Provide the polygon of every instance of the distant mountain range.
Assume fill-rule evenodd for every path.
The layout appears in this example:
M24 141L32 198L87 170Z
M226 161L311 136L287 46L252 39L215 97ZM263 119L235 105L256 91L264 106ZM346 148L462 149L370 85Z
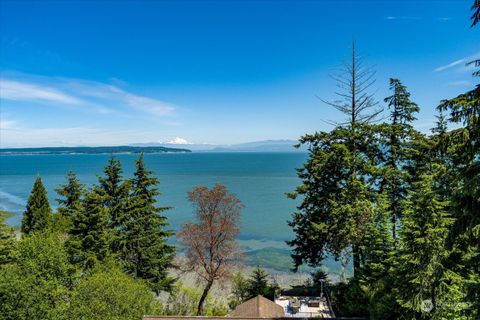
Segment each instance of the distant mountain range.
M305 152L306 148L303 146L297 149L293 146L299 142L293 140L266 140L239 144L225 145L201 144L183 144L161 143L139 143L126 146L110 146L90 147L86 146L70 147L47 147L25 148L0 148L0 154L93 154L108 154L131 153L162 153L195 152Z
M167 153L190 152L192 150L181 148L172 148L160 146L102 146L100 147L51 147L29 148L0 148L0 154L108 154L131 153Z
M248 142L246 143L227 145L199 144L184 144L154 143L150 143L134 144L134 146L161 146L171 148L182 146L196 152L306 152L306 147L297 148L293 147L299 142L295 140L263 140L265 141Z

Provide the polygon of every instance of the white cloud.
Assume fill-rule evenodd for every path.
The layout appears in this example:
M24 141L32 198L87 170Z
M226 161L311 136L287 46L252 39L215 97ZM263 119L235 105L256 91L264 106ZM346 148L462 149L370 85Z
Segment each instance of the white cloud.
M401 17L395 16L388 16L384 18L387 20L419 20L423 19L421 17L409 16L399 16Z
M10 130L15 128L16 124L16 122L14 121L2 119L0 119L0 130Z
M440 72L454 67L458 65L466 63L466 59L464 58L452 62L446 65L440 66L433 70L436 72Z
M472 72L475 68L473 65L467 66L468 61L469 62L480 58L480 52L478 52L474 54L460 59L458 59L448 64L441 66L438 67L434 69L434 72L440 72L451 69L457 67L455 71L464 72Z
M39 128L22 126L14 121L4 120L0 122L0 147L33 147L56 146L79 146L86 145L91 146L122 145L145 140L154 133L141 130L115 130L99 128L85 127L77 127Z
M111 91L123 97L124 101L130 106L139 110L159 116L162 116L170 114L176 109L171 105L167 103L154 99L137 95L130 93L124 91L114 86L111 86Z
M186 139L178 137L176 137L172 140L167 142L167 144L174 144L183 145L192 144L186 140Z
M69 104L77 104L81 102L74 97L53 88L35 84L26 83L4 79L0 79L0 99L20 101L34 101L55 102Z
M66 105L74 105L81 108L86 111L92 111L97 113L106 114L117 112L125 114L132 111L132 109L158 117L168 116L173 114L176 108L174 105L165 102L154 98L140 95L127 91L115 85L100 82L68 78L46 77L22 74L19 77L17 73L15 76L0 78L0 99L5 100L35 102L56 107L60 107Z

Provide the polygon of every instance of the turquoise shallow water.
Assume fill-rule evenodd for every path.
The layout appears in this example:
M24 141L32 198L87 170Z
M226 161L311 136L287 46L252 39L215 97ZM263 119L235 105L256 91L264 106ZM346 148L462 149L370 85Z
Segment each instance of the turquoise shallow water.
M153 170L161 182L160 187L162 194L159 198L160 205L175 207L166 213L173 230L177 230L182 224L193 217L192 209L186 198L187 192L197 185L212 185L217 182L226 185L231 192L235 193L245 206L242 213L240 241L252 249L267 247L285 248L284 241L292 238L293 234L286 222L297 205L295 201L286 198L285 193L293 190L299 182L295 170L306 160L306 154L300 153L180 153L178 154L146 154L145 159L148 167ZM54 190L57 186L65 182L65 175L70 170L75 171L83 183L90 185L97 182L97 175L101 173L110 155L96 154L98 155L16 155L0 156L0 208L15 214L9 221L11 225L19 225L24 207L36 175L40 174L46 186L52 207L56 206L56 194ZM125 177L131 177L134 169L134 160L139 156L134 154L115 155L123 163Z

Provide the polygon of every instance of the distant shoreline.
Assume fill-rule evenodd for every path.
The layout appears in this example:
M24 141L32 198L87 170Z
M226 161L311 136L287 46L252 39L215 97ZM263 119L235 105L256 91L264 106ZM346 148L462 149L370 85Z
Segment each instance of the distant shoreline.
M134 146L103 146L101 147L50 147L28 148L0 148L0 155L57 155L64 154L68 155L83 154L138 154L143 152L147 154L158 153L188 153L193 152L189 149L152 146L148 147L146 146L142 147Z

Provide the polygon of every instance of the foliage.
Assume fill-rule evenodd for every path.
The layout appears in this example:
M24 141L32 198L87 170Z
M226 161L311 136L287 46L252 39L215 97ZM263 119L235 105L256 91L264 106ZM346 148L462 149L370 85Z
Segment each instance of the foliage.
M102 206L104 199L99 193L91 191L85 195L81 209L73 218L72 225L69 233L70 237L67 243L68 250L70 254L72 263L79 264L86 269L91 268L99 261L105 260L110 254L111 231L108 227L108 210Z
M0 265L6 264L12 261L14 251L16 243L16 239L14 229L8 226L6 222L6 218L10 215L5 212L0 210Z
M188 222L182 226L182 230L178 233L177 238L186 247L186 255L189 267L196 272L199 277L206 284L202 295L199 300L197 315L203 315L203 304L214 281L220 280L226 277L230 273L231 267L238 255L237 246L234 238L239 234L239 229L238 224L240 216L240 212L243 206L236 196L229 193L225 186L217 184L211 189L203 186L195 187L193 191L188 194L189 200L195 206L197 222Z
M21 238L16 249L14 262L0 267L0 319L58 319L63 305L69 300L72 288L77 277L74 267L69 263L67 253L63 245L63 237L58 234L36 232Z
M44 230L50 227L52 218L52 213L48 199L47 192L40 177L41 176L37 176L27 203L26 211L23 214L21 229L22 233L27 234L31 232Z
M230 309L233 309L244 301L248 300L249 294L248 290L249 282L247 278L241 272L237 272L232 275L231 281L232 287L231 298L229 301L229 305Z
M273 301L276 294L281 290L276 282L270 283L269 279L270 275L265 270L258 265L252 272L248 278L244 277L243 274L239 273L234 274L232 281L232 298L229 304L232 309L243 302L260 295Z
M198 288L190 287L184 285L178 281L174 286L170 296L164 313L168 315L185 316L192 316L197 314L198 304L204 290ZM228 312L228 307L221 302L215 299L208 293L204 303L203 312L204 316L225 316Z
M125 233L125 223L129 218L130 211L128 207L131 200L130 195L131 181L129 180L124 181L123 176L123 171L121 163L119 160L112 156L109 160L107 165L104 169L104 177L98 177L99 185L93 188L93 192L97 193L97 198L101 199L103 207L107 210L109 227L112 231L111 236L112 238L110 243L112 252L117 253L125 246L124 231Z
M276 291L280 289L276 283L270 284L268 279L269 275L264 269L259 266L257 266L252 272L248 280L247 289L247 299L253 298L258 295L261 295L273 301L275 297Z
M373 216L372 188L375 183L371 169L377 152L376 147L371 142L373 137L370 123L379 114L380 110L375 109L377 104L373 96L367 92L375 81L373 72L370 67L365 67L362 59L358 54L353 44L351 62L343 65L344 73L334 77L342 91L338 94L341 101L325 102L345 115L347 121L339 124L331 131L304 135L299 142L308 145L309 157L305 166L297 171L302 183L289 197L295 198L301 196L303 201L289 223L297 237L288 243L293 249L293 257L296 269L305 262L313 266L318 265L329 252L337 259L353 256L354 275L359 273L363 257L360 248L364 240L366 229Z
M64 228L68 230L71 226L73 220L76 215L81 211L82 207L82 198L85 192L85 187L81 184L76 175L74 171L70 171L67 176L67 184L59 186L55 191L63 198L57 199L59 206L57 210L58 213L61 217L65 224Z
M386 206L381 209L388 212L391 218L392 236L395 246L397 242L397 236L396 232L399 220L403 214L403 206L408 187L408 175L406 168L409 163L409 143L416 133L411 124L416 119L414 114L419 112L419 106L410 100L410 94L405 86L397 79L390 79L390 88L393 92L392 95L384 99L390 109L390 117L391 123L387 125L381 126L382 134L386 136L381 143L385 145L386 149L384 157L385 163L381 169L381 184L380 191L386 195Z
M119 320L142 319L143 315L150 314L162 314L162 307L153 294L143 282L134 279L124 273L121 268L110 263L104 266L98 266L92 270L90 274L82 278L73 291L70 304L66 308L62 317L66 319Z
M445 168L440 165L432 164L420 175L419 180L414 185L408 207L403 224L402 235L403 242L400 251L398 270L398 278L399 286L398 291L399 303L413 314L422 314L422 302L431 301L433 309L428 311L428 315L438 319L448 319L460 317L459 311L454 306L463 299L464 294L461 277L448 267L449 251L445 244L449 229L454 220L446 210L448 202L442 199L436 191L435 187L438 177L445 172Z
M389 123L372 124L370 114L358 115L369 108L356 108L355 55L344 77L336 77L340 88L347 89L340 97L347 98L341 102L328 103L350 117L346 123L339 123L330 131L304 135L299 144L307 144L309 153L308 161L297 171L302 183L289 197L301 197L302 202L289 224L295 233L295 239L287 243L293 247L293 258L296 270L302 263L319 268L327 256L332 254L337 260L353 257L354 275L347 283L336 285L331 293L339 315L368 317L374 319L476 319L480 314L480 217L480 85L456 98L443 101L439 107L438 121L430 136L417 132L412 125L419 108L411 99L407 88L397 79L390 79L392 95L384 99L391 110ZM365 100L373 104L373 98L365 93ZM448 123L455 123L455 129L449 130ZM473 8L478 12L477 0ZM479 22L473 15L474 24Z
M168 237L172 236L172 232L165 229L168 225L165 217L160 214L169 208L156 206L156 196L159 194L157 186L159 182L157 178L152 177L152 172L147 170L145 166L143 153L136 162L136 169L132 183L132 193L128 216L125 220L125 228L122 235L124 244L121 253L121 258L126 271L130 274L137 278L145 279L153 290L158 293L161 290L169 290L174 280L167 275L167 269L172 267L172 263L175 253L175 248L167 243Z

